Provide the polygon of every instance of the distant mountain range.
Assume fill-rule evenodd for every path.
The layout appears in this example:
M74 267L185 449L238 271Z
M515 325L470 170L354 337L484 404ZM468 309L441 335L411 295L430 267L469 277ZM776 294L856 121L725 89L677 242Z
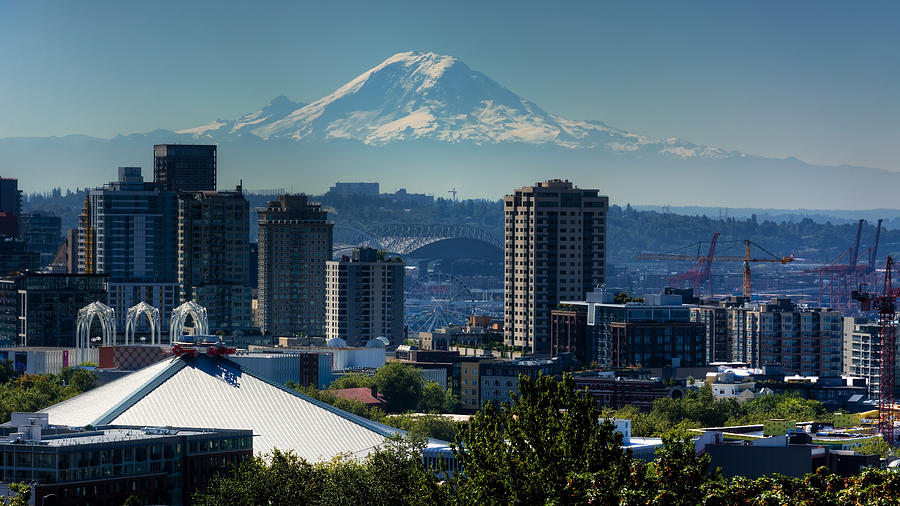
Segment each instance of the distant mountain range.
M284 97L278 97L262 109L235 120L218 120L207 125L176 131L181 134L189 134L200 140L221 141L225 136L251 134L265 140L288 139L299 141L355 140L373 146L418 139L429 139L458 144L488 144L512 142L536 145L546 144L575 149L600 149L613 152L654 154L684 158L718 158L744 156L735 152L728 153L712 146L700 146L674 138L657 141L608 126L599 121L573 121L546 112L535 104L522 98L453 57L427 52L407 52L394 55L328 95L310 104L295 103Z
M598 187L615 201L667 205L716 205L732 207L823 208L851 208L896 207L894 189L900 186L900 173L871 168L814 166L795 159L771 159L672 138L659 140L618 129L599 121L570 120L547 112L455 58L427 52L405 52L394 55L319 100L304 105L281 96L255 112L231 120L220 119L198 127L118 136L108 140L85 136L0 139L0 175L18 177L26 190L100 185L114 177L116 165L150 166L153 143L215 143L219 145L220 186L228 187L243 179L246 188L283 188L320 194L337 180L380 181L384 189L401 188L441 195L453 187L463 196L496 199L516 187L553 177L569 178L581 187ZM881 182L865 186L865 192L857 190L865 180Z

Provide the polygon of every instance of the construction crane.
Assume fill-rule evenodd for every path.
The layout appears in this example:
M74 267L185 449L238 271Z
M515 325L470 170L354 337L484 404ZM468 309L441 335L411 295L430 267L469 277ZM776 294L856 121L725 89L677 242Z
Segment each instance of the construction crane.
M457 195L458 192L454 186L452 189L448 190L448 193L452 195L452 201L457 202L458 202Z
M758 244L750 240L744 240L745 250L745 256L715 256L714 252L719 235L718 231L713 237L708 255L704 257L667 253L647 253L638 255L637 260L688 261L697 261L698 263L687 273L674 276L670 280L675 281L691 280L695 291L701 281L710 281L710 269L712 261L727 262L743 262L742 294L746 300L750 300L752 284L751 278L750 263L779 263L783 265L794 261L793 255L779 257L773 254ZM751 254L751 245L755 246L766 253L772 256L772 258L754 258ZM696 284L693 280L697 279Z
M819 292L819 304L824 306L824 294L827 288L829 295L829 305L836 310L849 310L851 287L867 284L875 285L875 266L881 227L883 220L879 219L876 228L873 244L867 250L867 262L864 266L860 261L860 239L864 220L859 220L853 245L842 253L828 264L814 269L807 270L803 272L818 274ZM848 259L846 264L840 263L843 258Z
M896 309L896 300L900 292L900 288L894 288L892 282L892 272L897 269L900 274L898 266L891 256L887 256L882 291L880 295L858 291L851 292L852 298L860 302L861 311L878 310L879 316L879 361L880 373L879 382L878 427L881 434L892 448L895 444L894 435L894 401L895 369Z

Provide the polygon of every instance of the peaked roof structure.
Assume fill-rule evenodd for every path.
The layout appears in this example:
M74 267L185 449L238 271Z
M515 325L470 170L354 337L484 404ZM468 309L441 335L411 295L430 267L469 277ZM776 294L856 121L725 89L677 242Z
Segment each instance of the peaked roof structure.
M102 425L161 426L248 429L254 430L254 452L258 455L270 452L276 448L283 451L291 450L309 461L327 460L341 454L359 457L366 455L384 442L385 438L403 431L346 412L279 385L227 359L200 356L196 358L173 358L162 361L41 411L49 414L50 423L73 426ZM431 445L443 446L447 444L434 440Z

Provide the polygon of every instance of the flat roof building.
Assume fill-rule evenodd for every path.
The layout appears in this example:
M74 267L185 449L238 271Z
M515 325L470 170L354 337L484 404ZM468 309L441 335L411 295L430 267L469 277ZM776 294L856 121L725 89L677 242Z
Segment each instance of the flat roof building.
M217 145L195 145L163 144L154 146L154 182L161 184L166 191L215 191L217 187Z
M252 456L253 450L252 430L242 430L123 426L101 426L90 429L51 425L47 414L33 413L12 413L12 420L0 429L0 475L4 482L25 482L33 484L32 496L36 506L51 505L120 504L133 494L145 504L190 504L193 492L204 489L212 476L227 473L231 467Z
M584 301L564 301L564 305L587 308L587 358L598 363L602 367L629 367L638 366L654 368L672 365L679 367L693 367L706 365L705 340L706 329L703 323L691 322L691 309L695 306L683 304L682 296L671 294L653 295L649 301L627 302L616 303L614 294L605 290L597 290L587 294Z
M17 344L21 346L42 346L69 347L75 345L76 318L79 310L92 302L107 300L108 276L104 274L63 274L28 272L14 278L17 295Z

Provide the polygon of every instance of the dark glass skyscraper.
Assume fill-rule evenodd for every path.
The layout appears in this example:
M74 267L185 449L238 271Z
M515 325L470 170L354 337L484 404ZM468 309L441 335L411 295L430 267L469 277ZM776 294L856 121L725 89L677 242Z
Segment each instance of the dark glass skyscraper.
M162 184L166 191L216 191L217 164L217 145L180 145L164 144L154 146L154 182Z

